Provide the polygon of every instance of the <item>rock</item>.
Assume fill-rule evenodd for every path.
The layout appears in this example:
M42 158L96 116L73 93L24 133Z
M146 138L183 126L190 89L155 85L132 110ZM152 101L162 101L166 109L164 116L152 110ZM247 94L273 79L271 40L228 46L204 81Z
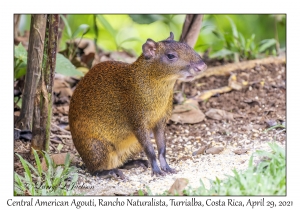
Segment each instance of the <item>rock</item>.
M194 156L199 155L204 153L204 152L207 148L206 144L205 146L199 147L201 148L191 154Z
M249 150L248 149L242 148L243 149L238 149L233 151L234 153L240 155L245 153Z
M174 122L181 123L189 123L191 124L198 123L204 120L205 116L199 108L198 102L194 100L190 99L183 103L185 104L175 106L171 117L170 120Z
M67 153L62 153L58 154L54 154L50 155L50 156L56 165L64 165L67 155ZM45 159L43 157L41 165L42 166L42 170L45 171L47 170L47 167ZM71 154L70 153L70 157L71 163L75 163L75 155Z
M188 179L184 178L177 178L171 187L168 192L170 193L168 194L175 195L183 195L183 191L185 187L186 187L189 182Z
M235 117L240 117L239 115L224 111L224 110L217 109L213 109L213 108L209 110L204 114L208 117L212 119L219 120L227 120L225 119L235 121L234 118Z
M212 147L206 150L206 154L217 154L221 153L224 149L224 147Z

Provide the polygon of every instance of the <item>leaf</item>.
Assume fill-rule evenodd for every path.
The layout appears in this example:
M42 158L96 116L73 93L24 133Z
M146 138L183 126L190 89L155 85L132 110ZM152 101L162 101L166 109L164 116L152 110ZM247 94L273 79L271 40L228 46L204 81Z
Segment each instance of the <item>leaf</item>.
M159 15L149 14L145 15L139 14L135 14L133 15L129 15L132 20L137 23L142 24L150 24L156 21L165 19L166 18L162 16L164 15Z
M66 76L83 76L83 74L82 72L77 70L73 64L66 58L61 54L59 53L57 53L56 60L56 66L55 70L56 72Z
M115 38L117 33L113 28L109 22L107 21L103 15L97 15L97 18L104 27L110 34L112 36Z
M225 37L223 36L224 35L219 32L214 30L212 30L212 33L218 38L224 41L225 41Z
M38 155L36 151L36 150L33 149L33 152L35 160L37 165L37 169L39 169L37 171L39 176L41 177L42 173L42 169L40 160Z
M23 167L24 167L25 173L26 171L25 177L26 179L26 173L27 175L29 180L27 180L31 182L29 183L32 183L32 178L31 173L27 164L30 164L25 160L18 154L16 154L19 158L21 162Z
M127 39L126 39L119 43L119 47L120 46L124 43L133 41L137 41L142 42L142 40L138 38L132 37Z
M20 176L15 172L14 171L15 179L15 183L16 181L15 186L16 187L17 187L21 189L23 191L27 190L26 189L22 181L21 180Z
M78 173L75 173L73 177L70 185L69 186L68 191L71 191L74 185L77 183L78 179Z
M17 68L17 70L15 72L15 79L18 79L26 74L27 69L26 66L25 67L21 67ZM22 64L21 66L23 66Z
M242 49L239 50L244 50L246 46L246 44L245 39L242 33L238 33L240 44Z
M66 171L69 167L71 161L70 160L70 153L67 153L65 157L64 166L65 164L65 169Z
M82 35L81 36L85 35L89 30L90 28L90 26L86 24L81 24L73 34L72 37L72 39L76 38L78 34L82 32Z
M69 24L66 18L62 15L60 15L60 17L63 21L65 25L66 31L67 29L67 34L69 39L72 39L72 32Z
M235 24L232 19L228 16L225 17L230 21L230 22L232 30L233 36L236 38L238 38L238 31Z
M63 144L58 144L57 149L59 151L63 148Z
M276 40L274 39L264 39L266 40L262 40L260 44L262 45L260 46L258 51L261 53L263 52L272 46L274 46L276 44Z
M250 47L253 42L255 38L255 34L252 34L251 38L249 39L247 39L246 46L245 45L245 50L250 50Z
M227 49L222 49L214 53L209 56L211 58L221 57L225 57L225 56L234 54L235 53Z
M14 57L20 60L25 64L27 64L27 52L26 50L20 42L18 46L15 46Z
M56 171L52 185L52 187L54 187L58 186L58 185L60 182L62 177L61 177L63 170L64 169L60 166L58 166L56 170Z

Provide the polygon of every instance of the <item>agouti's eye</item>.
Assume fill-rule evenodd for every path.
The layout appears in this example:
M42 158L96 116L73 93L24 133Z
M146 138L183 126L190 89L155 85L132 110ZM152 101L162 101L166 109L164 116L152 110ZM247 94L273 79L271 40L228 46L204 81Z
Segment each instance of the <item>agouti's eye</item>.
M168 59L170 59L170 60L175 58L176 56L172 54L167 54Z

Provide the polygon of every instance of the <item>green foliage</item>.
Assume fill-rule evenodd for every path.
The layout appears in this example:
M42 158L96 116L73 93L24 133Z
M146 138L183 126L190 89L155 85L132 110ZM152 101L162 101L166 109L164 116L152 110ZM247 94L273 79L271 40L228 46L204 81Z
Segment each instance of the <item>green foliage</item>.
M264 133L265 133L271 130L278 128L283 128L282 132L283 131L287 129L286 128L285 123L281 124L278 124L271 127L265 130L264 129Z
M26 71L27 59L27 52L26 50L20 42L18 46L15 46L14 53L14 76L16 79L21 77L21 76L25 75Z
M56 63L56 72L62 74L66 76L83 76L83 73L75 68L75 66L65 57L62 54L58 53L57 52Z
M15 66L14 70L15 74L15 79L17 79L26 74L27 64L27 52L20 42L19 46L15 46L15 57L14 55ZM74 76L78 75L79 76L83 76L83 73L75 68L75 66L66 58L61 54L57 52L56 61L56 66L55 71L66 76Z
M64 167L55 165L51 157L45 152L42 153L45 159L48 170L43 172L40 160L36 151L34 149L33 152L37 168L36 168L31 164L27 161L23 159L20 155L16 154L19 158L25 171L23 177L14 172L14 195L25 195L25 193L32 195L74 195L74 187L78 179L78 175L75 167L70 167L70 156L68 153L65 162ZM71 178L69 177L73 177L71 181L67 181Z
M156 14L145 14L147 15L139 14L131 14L133 15L129 15L131 19L135 22L139 24L149 24L159 20L162 20L163 19L162 15Z
M67 19L62 15L60 15L60 16L64 23L67 34L67 39L69 42L68 49L67 53L68 51L67 57L71 60L75 57L76 53L77 46L75 44L75 39L80 38L80 40L82 39L84 35L88 33L90 29L90 26L87 24L82 24L77 27L74 31L72 30Z
M278 53L277 45L284 49L286 44L286 15L279 14L273 15L240 14L234 15L213 15L205 14L201 26L201 31L194 49L199 52L204 52L210 49L210 54L214 57L220 57L225 56L225 59L236 60L251 59L271 54ZM148 14L142 15L138 14L128 15L124 14L112 15L84 15L68 14L64 21L68 23L64 29L60 45L60 49L66 49L66 41L70 39L74 35L73 31L85 31L77 29L82 25L94 26L84 34L84 38L94 39L99 47L105 51L113 51L121 49L129 50L133 50L134 54L138 55L142 52L141 45L149 38L157 41L162 40L169 36L170 31L174 32L176 41L180 36L185 15L159 14Z
M19 45L15 46L14 53L14 79L18 79L26 74L27 64L27 52L26 50L20 42ZM62 74L66 76L83 76L82 72L77 70L76 69L72 63L61 54L57 53L56 60L56 72ZM89 26L86 24L82 24L76 29L74 33L73 34L71 28L68 23L68 22L62 14L61 17L65 24L65 26L69 39L73 40L78 37L80 36L81 37L86 34L89 30Z
M236 63L240 60L248 60L257 58L263 53L271 54L270 53L269 49L271 49L271 52L276 54L275 48L276 44L276 39L267 39L263 40L258 43L255 42L255 34L252 34L251 37L246 39L242 33L238 31L236 25L230 17L226 16L230 23L231 27L231 32L227 32L223 33L219 31L215 30L212 31L213 33L219 40L223 44L222 49L212 53L210 56L212 58L223 58L229 60L234 60Z
M63 21L64 22L68 37L68 39L73 40L74 40L74 39L79 37L78 35L81 33L81 36L80 37L82 37L86 34L87 34L90 29L90 26L86 24L82 24L78 26L78 27L75 31L74 33L73 33L68 21L67 20L63 15L60 15L60 16Z
M255 154L261 157L263 160L256 166L253 165L253 155L250 160L248 169L242 172L238 172L235 170L233 170L234 176L228 176L228 178L224 180L219 180L217 177L215 181L211 181L211 187L208 189L206 189L201 179L200 187L196 189L189 188L185 192L185 194L190 195L286 195L286 157L284 149L274 143L269 144L272 150L271 152L261 151L257 151Z
M109 33L112 38L115 45L117 49L121 49L122 48L122 44L126 43L124 42L139 41L139 42L141 41L140 39L136 37L132 37L126 38L120 41L118 41L117 37L118 33L106 19L103 15L96 15L97 19Z
M133 14L128 16L135 22L139 24L149 24L153 23L157 21L159 21L163 22L167 26L171 27L171 25L176 25L176 22L174 18L176 16L172 14L143 14L145 15L139 14Z

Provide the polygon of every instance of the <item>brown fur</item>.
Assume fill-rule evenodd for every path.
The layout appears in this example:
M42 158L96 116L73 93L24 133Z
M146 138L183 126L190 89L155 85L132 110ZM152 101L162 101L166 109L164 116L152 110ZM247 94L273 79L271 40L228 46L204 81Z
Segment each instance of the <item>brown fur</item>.
M192 49L185 44L173 41L164 41L156 43L155 56L153 59L146 59L143 54L132 64L113 61L102 62L94 66L79 83L71 99L69 116L70 128L75 146L90 172L106 170L112 169L121 166L128 158L144 149L137 137L137 132L141 131L152 131L158 123L163 129L168 118L170 117L172 109L173 87L176 80L180 77L179 70L182 70L190 61L198 62L200 58ZM167 65L163 60L162 55L165 55L166 50L171 50L176 51L180 58L175 64ZM144 145L148 146L149 142L145 142Z

